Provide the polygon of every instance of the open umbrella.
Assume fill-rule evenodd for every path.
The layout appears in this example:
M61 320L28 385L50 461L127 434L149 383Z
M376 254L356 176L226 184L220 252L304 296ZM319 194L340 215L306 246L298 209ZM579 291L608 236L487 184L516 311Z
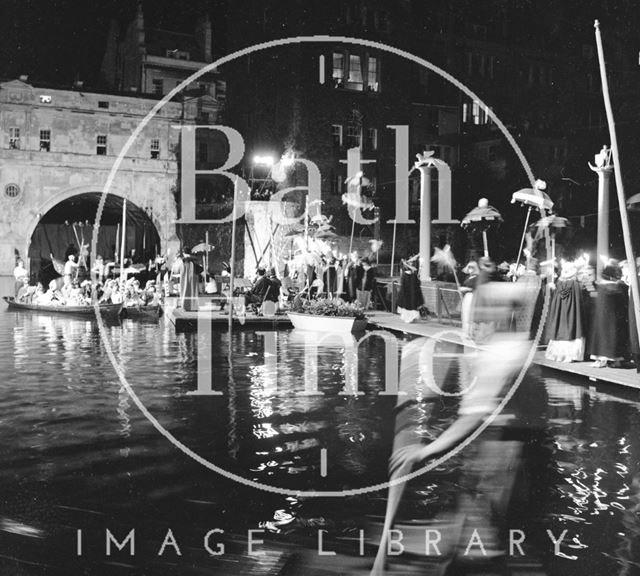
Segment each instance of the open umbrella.
M565 228L569 226L569 222L567 218L561 217L555 214L551 214L540 219L534 226L541 230L548 229L551 240L552 262L555 262L555 239L556 231L559 229Z
M553 202L545 192L547 183L539 179L534 182L534 188L527 188L521 189L513 193L511 203L519 202L528 206L527 213L520 245L516 261L516 269L519 264L532 208L536 208L542 216L553 209Z
M462 228L466 228L470 226L479 228L482 232L484 252L485 257L489 257L487 237L486 232L492 224L502 222L502 217L498 210L488 204L487 198L481 198L478 203L478 206L472 209L463 219L461 223Z
M638 193L628 198L626 203L627 205L627 209L630 211L640 211L640 193Z
M196 245L191 249L192 253L201 253L203 260L203 267L207 276L209 273L208 269L209 267L208 256L209 252L214 250L215 246L209 243L209 233L208 230L205 234L205 242L200 243Z

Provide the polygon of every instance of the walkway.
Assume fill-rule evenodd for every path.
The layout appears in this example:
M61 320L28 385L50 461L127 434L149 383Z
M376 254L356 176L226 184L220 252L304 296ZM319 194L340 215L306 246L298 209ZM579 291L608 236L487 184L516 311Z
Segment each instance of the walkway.
M634 368L629 369L615 368L595 368L591 366L591 362L581 362L565 363L548 360L544 356L544 351L540 350L536 354L533 361L535 364L563 372L585 377L594 382L605 382L624 386L640 390L640 376ZM370 322L377 327L397 332L401 332L417 336L432 337L437 336L444 341L461 342L460 337L455 334L461 329L457 325L437 323L431 320L421 320L409 324L402 321L398 315L387 312L371 312L370 317Z

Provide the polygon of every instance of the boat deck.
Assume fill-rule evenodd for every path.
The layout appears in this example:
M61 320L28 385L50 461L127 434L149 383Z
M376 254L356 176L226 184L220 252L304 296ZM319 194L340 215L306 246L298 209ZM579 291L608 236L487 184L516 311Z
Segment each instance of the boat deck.
M280 328L290 328L292 325L286 314L282 315L268 316L253 314L246 314L244 318L233 317L233 326L240 328L265 328L269 329ZM189 332L197 330L198 311L188 311L169 305L165 305L163 309L167 318L175 327L176 332ZM217 306L209 308L201 308L209 313L211 323L213 327L224 328L228 327L228 312L219 310Z

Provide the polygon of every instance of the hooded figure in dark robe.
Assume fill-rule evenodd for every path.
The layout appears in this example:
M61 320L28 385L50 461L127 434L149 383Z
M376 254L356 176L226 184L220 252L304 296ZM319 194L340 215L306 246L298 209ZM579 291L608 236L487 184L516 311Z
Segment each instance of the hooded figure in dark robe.
M192 256L190 248L184 248L183 253L182 262L180 266L180 297L179 306L186 311L198 311L198 290L199 274L202 269L198 266Z

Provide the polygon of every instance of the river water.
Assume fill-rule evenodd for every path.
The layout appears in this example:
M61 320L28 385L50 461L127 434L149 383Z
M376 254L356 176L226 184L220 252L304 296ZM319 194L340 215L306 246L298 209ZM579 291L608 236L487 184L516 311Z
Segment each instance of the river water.
M245 574L248 529L258 529L262 547L315 546L318 529L326 530L326 541L345 554L361 529L372 543L376 524L384 514L387 493L384 489L342 498L312 498L300 492L352 490L385 482L394 429L394 397L380 394L385 388L383 342L372 338L362 344L356 367L339 339L316 344L317 352L309 355L309 342L297 331L259 332L247 330L212 333L212 389L222 394L205 396L188 394L197 389L197 335L176 334L170 322L143 323L127 320L99 331L95 321L0 311L0 386L3 394L0 404L0 575L45 574ZM503 445L489 440L409 484L399 515L407 521L437 519L445 510L461 509L461 494L510 493L503 525L526 533L526 555L545 575L640 574L640 399L635 391L597 387L532 367L508 410L519 415L516 425L501 432ZM209 563L202 536L212 529L220 529L209 542L227 540L226 563ZM107 529L121 540L135 528L136 552L104 551ZM229 478L198 463L176 443L229 474L287 492L257 489ZM435 435L449 424L456 406L443 400L429 432ZM137 406L106 355L105 336L128 385L155 422ZM183 555L157 554L170 527ZM340 394L355 375L362 395ZM566 528L567 532L556 555L547 530L557 539ZM479 468L506 469L497 479ZM310 377L322 394L308 394ZM467 487L470 467L477 484ZM521 446L512 458L507 447Z

